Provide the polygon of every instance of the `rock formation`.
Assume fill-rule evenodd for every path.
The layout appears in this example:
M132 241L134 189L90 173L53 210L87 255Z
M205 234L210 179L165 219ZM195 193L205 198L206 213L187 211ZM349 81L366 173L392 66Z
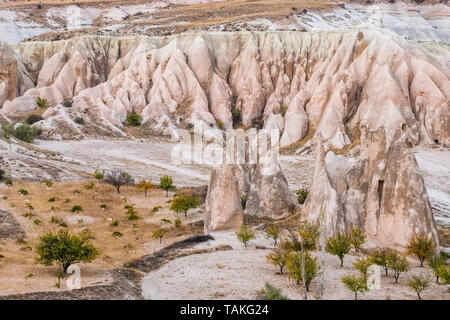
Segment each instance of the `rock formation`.
M218 230L238 228L243 222L243 216L244 214L240 198L239 184L237 178L237 169L235 165L222 165L212 170L207 194L205 215L204 222L204 227L205 233Z
M384 129L370 132L363 130L361 136L360 157L353 158L342 155L336 155L330 150L326 155L321 144L317 144L316 165L313 184L305 208L305 212L309 221L316 222L319 218L320 208L323 207L326 217L328 236L334 236L337 232L347 230L352 226L356 226L364 230L371 244L382 247L388 247L396 249L405 249L411 237L415 235L429 237L438 245L439 241L430 203L422 177L420 173L415 159L406 142L406 136L399 131L394 136L394 141L390 143Z
M439 59L421 47L393 35L384 35L376 31L345 31L315 33L281 32L201 33L184 34L171 37L131 37L127 38L85 37L53 42L22 43L2 48L3 52L9 52L1 65L1 74L13 75L0 92L1 111L6 117L38 108L34 99L41 97L47 99L50 109L45 114L44 133L55 137L54 128L66 121L80 137L95 134L125 135L122 129L127 114L134 111L142 115L149 130L165 134L169 120L176 126L189 127L202 121L206 126L227 129L233 127L231 109L241 110L242 124L248 128L261 119L269 126L274 126L273 115L282 116L275 122L281 133L281 145L285 146L300 140L310 133L321 134L323 140L341 148L351 143L353 138L348 134L364 125L371 131L383 126L387 129L387 140L400 128L409 132L408 144L415 145L420 142L449 145L449 111L450 85L447 58ZM71 123L77 117L84 117L86 125L82 126ZM65 101L72 101L70 108L58 107Z

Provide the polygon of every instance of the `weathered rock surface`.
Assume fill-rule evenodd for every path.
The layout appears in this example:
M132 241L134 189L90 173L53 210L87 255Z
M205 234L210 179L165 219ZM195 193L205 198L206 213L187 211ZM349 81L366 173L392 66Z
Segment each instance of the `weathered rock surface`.
M327 231L329 236L335 235L337 232L347 230L353 225L363 229L367 235L371 243L383 247L388 247L396 249L404 249L413 235L430 237L438 245L439 241L430 203L423 180L416 161L406 142L407 135L399 131L394 135L394 141L390 142L383 128L372 132L363 131L361 135L361 155L355 159L341 155L336 155L331 151L327 153L326 158L322 147L318 147L317 160L314 177L313 185L307 200L305 211L308 221L318 221L321 206L326 214Z
M205 233L217 230L237 228L243 223L243 217L244 213L240 199L240 193L237 175L237 169L235 165L222 165L212 170L208 190L206 201L206 206L204 224Z

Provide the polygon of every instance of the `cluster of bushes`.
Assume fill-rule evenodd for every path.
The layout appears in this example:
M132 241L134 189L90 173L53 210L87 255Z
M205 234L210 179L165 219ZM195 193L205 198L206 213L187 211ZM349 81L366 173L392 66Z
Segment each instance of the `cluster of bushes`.
M9 136L13 136L18 139L22 141L31 143L34 141L35 137L41 134L42 130L39 128L33 127L26 124L14 125L16 124L9 124L3 128L4 137L9 138Z

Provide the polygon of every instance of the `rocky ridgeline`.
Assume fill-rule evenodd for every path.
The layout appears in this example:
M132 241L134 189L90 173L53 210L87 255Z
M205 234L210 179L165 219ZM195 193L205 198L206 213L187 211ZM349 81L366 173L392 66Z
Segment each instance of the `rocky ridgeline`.
M170 134L175 127L191 128L201 122L206 128L227 129L234 127L232 110L241 110L241 125L248 128L260 123L266 128L280 130L281 146L288 146L310 136L309 146L317 145L317 161L312 188L303 212L308 220L317 220L321 206L326 209L328 233L333 234L352 225L359 225L378 245L402 247L412 234L426 234L438 241L428 197L414 157L408 149L416 144L449 146L450 121L449 116L450 83L447 57L436 56L414 42L379 31L288 32L196 33L164 37L85 37L53 42L31 42L1 47L0 76L0 112L5 119L37 109L36 97L46 98L50 107L43 114L44 119L36 124L48 138L79 138L102 135L126 135L123 124L129 113L136 112L144 118L144 128L153 133ZM260 175L262 163L252 166L223 166L213 170L207 200L206 231L232 227L242 223L243 209L240 196L247 195L245 212L258 217L275 219L284 217L294 211L294 201L281 170L271 175ZM74 121L81 117L84 123Z

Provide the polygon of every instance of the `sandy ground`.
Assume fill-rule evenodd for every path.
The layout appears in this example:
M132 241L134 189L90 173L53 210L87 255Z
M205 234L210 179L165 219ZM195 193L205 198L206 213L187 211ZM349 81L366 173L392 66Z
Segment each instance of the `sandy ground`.
M149 196L145 198L142 192L130 187L122 189L122 195L118 195L111 186L96 183L94 189L88 191L82 187L88 182L64 183L57 183L50 189L40 183L30 183L16 182L9 188L2 184L0 186L0 208L11 213L24 229L26 236L23 243L13 239L0 239L0 254L4 256L0 261L0 295L46 290L56 291L54 274L57 270L57 266L49 267L34 264L35 255L34 249L39 236L49 231L56 232L60 227L50 221L54 215L65 221L71 234L77 234L88 227L93 236L92 243L100 250L100 255L93 263L81 265L82 286L110 283L112 279L108 269L122 267L125 262L138 258L145 254L159 249L199 231L186 225L202 218L198 210L191 210L187 219L180 217L184 223L179 229L170 224L164 224L170 231L160 244L158 239L152 239L152 232L161 226L161 219L166 218L174 221L174 214L168 209L170 205L167 201L172 195L166 198L163 191L156 189L149 192ZM141 219L134 221L126 220L125 197L128 204L134 204ZM69 212L74 205L81 205L85 211L76 213ZM17 192L22 188L29 192L29 196L23 196ZM118 227L111 226L112 219L116 219L120 222ZM123 237L115 237L111 234L116 230L122 233ZM163 206L159 212L151 212L154 206ZM31 211L33 215L30 219L22 215ZM108 208L104 210L99 208L102 203L107 204ZM55 202L47 202L52 196L57 198ZM39 225L34 224L35 219L42 221ZM73 193L77 189L81 193ZM66 288L63 282L62 289Z
M201 254L200 256L189 256L177 259L167 263L159 269L148 274L143 280L142 287L144 297L157 300L178 299L204 300L209 299L255 299L257 291L261 289L267 281L281 289L283 293L291 299L303 299L304 295L302 288L287 276L279 274L278 269L267 262L265 256L271 251L263 247L271 248L272 242L260 235L245 248L243 244L239 243L232 232L212 233L216 240L195 246L201 248L213 247L219 244L227 244L232 246L233 250ZM392 275L386 277L382 274L380 288L359 295L359 299L417 299L416 294L407 285L408 278L416 274L432 274L427 267L423 268L418 267L418 261L410 261L412 269L407 273L400 276L399 283L395 284ZM354 299L353 293L349 292L340 281L341 277L354 273L351 263L358 257L354 255L347 255L344 259L344 268L339 268L339 261L337 257L326 254L325 265L325 299ZM422 295L424 299L450 300L450 295L445 286L433 284ZM313 281L307 298L314 300L317 296L317 282Z

